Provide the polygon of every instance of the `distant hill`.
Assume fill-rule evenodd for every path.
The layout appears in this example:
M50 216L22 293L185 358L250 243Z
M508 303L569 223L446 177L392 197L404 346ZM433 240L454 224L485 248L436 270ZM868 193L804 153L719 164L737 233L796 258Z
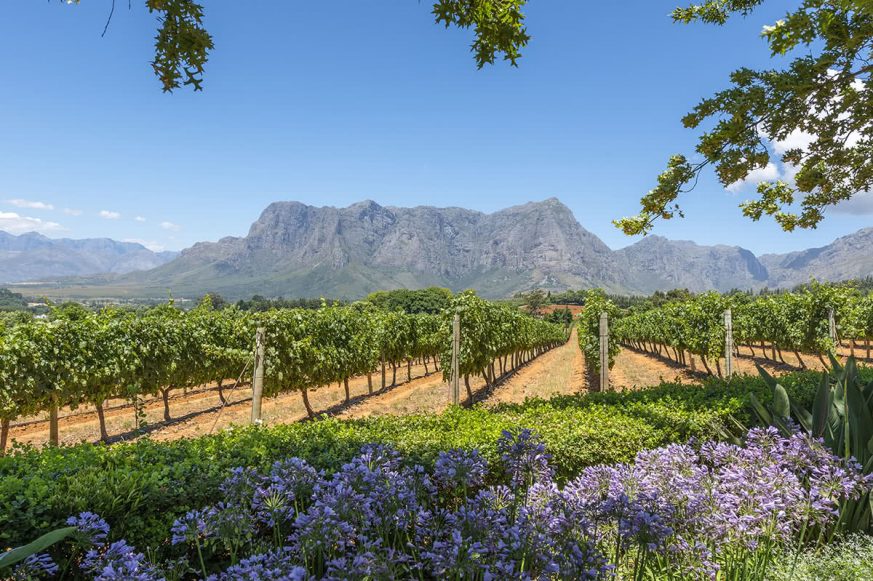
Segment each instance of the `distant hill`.
M55 280L61 277L90 275L110 273L123 274L137 270L145 270L157 267L175 258L176 252L152 252L140 244L120 242L109 239L52 239L37 233L27 233L17 236L0 231L0 284L34 280Z
M815 277L821 280L838 280L873 275L873 228L862 230L825 247L796 253L758 257L739 246L705 246L653 236L613 252L596 236L583 228L565 205L553 198L487 214L460 208L386 207L369 200L343 208L309 206L298 202L275 202L266 208L245 237L228 237L215 242L203 242L181 252L176 258L157 267L122 275L75 281L76 287L96 293L147 296L194 296L211 290L230 298L244 298L252 295L298 297L326 296L351 300L381 289L439 286L456 290L474 288L486 297L502 297L533 288L556 290L602 287L613 293L647 293L679 287L697 291L792 286ZM106 268L93 272L114 272Z

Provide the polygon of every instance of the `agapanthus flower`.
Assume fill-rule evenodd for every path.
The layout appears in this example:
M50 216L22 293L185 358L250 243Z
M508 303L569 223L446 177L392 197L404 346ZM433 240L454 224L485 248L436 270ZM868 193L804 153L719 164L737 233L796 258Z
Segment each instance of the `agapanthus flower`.
M441 452L436 461L434 471L434 481L442 489L467 491L476 489L484 484L488 469L487 462L477 450L468 451L457 449Z
M103 544L106 540L110 531L110 528L107 522L99 516L91 512L83 512L76 516L69 517L66 522L67 525L76 527L78 532L85 536L92 545L98 545Z
M498 441L498 450L501 456L503 467L512 488L517 489L523 489L536 483L549 481L554 477L554 472L549 463L551 456L547 453L544 445L536 435L529 429L523 429L518 432L503 431L502 435Z
M82 562L82 569L91 575L94 581L163 581L164 577L150 564L143 554L138 552L123 539L103 548L89 550Z
M27 556L13 571L11 579L14 581L27 581L35 579L49 578L57 574L59 569L57 565L50 556L44 553Z
M255 555L242 560L219 575L213 575L209 577L209 581L303 581L311 578L304 567L298 565L293 562L291 549L284 548L261 554Z

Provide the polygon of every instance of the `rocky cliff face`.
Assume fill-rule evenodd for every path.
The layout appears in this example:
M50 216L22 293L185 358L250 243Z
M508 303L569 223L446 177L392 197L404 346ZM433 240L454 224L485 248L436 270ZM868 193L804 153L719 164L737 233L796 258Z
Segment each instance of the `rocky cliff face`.
M60 277L110 273L121 274L139 270L148 270L166 263L175 258L176 253L154 253L140 244L119 242L108 239L51 239L36 233L28 233L16 236L0 231L0 284L30 280L54 280Z
M772 287L792 286L809 282L812 277L818 280L840 280L865 277L873 275L873 228L865 228L853 234L842 237L827 246L781 255L770 254L761 256L761 261L766 267L770 275L767 282Z
M768 269L749 251L739 247L725 246L701 246L689 241L671 241L658 236L650 236L637 243L616 252L625 276L625 285L628 290L645 294L658 290L685 288L698 292L702 291L759 288L768 281Z
M457 289L475 287L488 296L498 296L536 286L559 288L599 285L619 290L623 281L612 265L613 254L603 242L580 226L568 208L554 198L487 214L459 208L416 207L412 208L384 207L369 200L344 208L318 208L294 202L279 202L269 205L244 238L227 238L215 243L200 243L183 252L176 261L137 279L143 282L192 284L205 279L230 293L299 294L306 292L343 297L357 296L380 288L437 284Z
M759 258L741 247L705 246L653 236L618 251L611 251L602 241L582 227L567 207L554 198L486 214L461 208L385 207L368 200L345 208L315 207L295 202L276 202L267 207L245 237L228 237L215 242L198 243L167 264L145 272L136 272L110 281L113 286L126 285L149 294L165 296L166 292L194 295L213 290L234 299L259 294L267 296L319 296L355 299L374 290L437 285L459 290L473 287L486 297L502 297L533 288L553 289L601 287L616 293L647 293L684 287L694 291L744 289L795 285L814 277L825 281L873 275L873 227L840 239L827 247L784 255L769 255ZM106 263L93 272L112 272Z

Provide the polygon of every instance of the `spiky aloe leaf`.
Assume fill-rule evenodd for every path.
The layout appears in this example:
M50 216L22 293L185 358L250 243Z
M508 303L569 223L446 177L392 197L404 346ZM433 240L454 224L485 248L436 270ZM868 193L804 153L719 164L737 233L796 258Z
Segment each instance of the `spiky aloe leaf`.
M814 437L823 437L828 426L831 418L833 403L832 392L828 376L823 375L813 403L812 414L812 428L810 431Z
M771 389L775 387L778 383L776 379L771 375L762 367L756 363L756 367L760 375L765 382Z
M780 418L789 418L791 409L790 399L784 387L777 383L773 388L773 401L771 407L774 415Z
M813 416L810 412L791 401L791 412L803 429L807 432L814 434L813 426L814 428Z
M764 425L772 425L773 421L773 418L769 411L763 406L753 392L749 394L751 404L754 411L758 417L759 421Z
M873 417L867 407L857 383L845 383L848 412L848 426L850 434L848 435L850 447L847 451L861 463L866 463L869 454L867 446L873 435Z

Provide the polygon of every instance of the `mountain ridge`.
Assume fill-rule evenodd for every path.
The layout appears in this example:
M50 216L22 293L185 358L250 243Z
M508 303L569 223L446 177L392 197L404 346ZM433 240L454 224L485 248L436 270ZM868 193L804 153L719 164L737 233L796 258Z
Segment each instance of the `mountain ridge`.
M374 290L402 287L444 286L452 289L475 288L484 296L499 297L534 288L558 290L599 286L616 293L647 293L679 287L696 291L791 286L813 279L834 280L873 275L873 227L845 236L824 247L789 253L757 256L740 246L721 245L707 246L653 235L615 251L580 224L569 208L554 197L486 213L462 208L382 206L369 199L345 207L313 206L294 201L270 203L244 236L224 237L215 242L199 242L180 252L174 259L150 269L109 277L101 282L133 292L137 288L149 294L218 292L232 298L253 296L324 296L355 299Z
M121 242L106 238L73 239L67 238L54 239L35 232L24 233L17 236L0 230L0 283L14 283L28 280L55 279L59 277L104 274L123 274L137 270L147 270L168 262L177 256L176 252L155 252L136 242Z

